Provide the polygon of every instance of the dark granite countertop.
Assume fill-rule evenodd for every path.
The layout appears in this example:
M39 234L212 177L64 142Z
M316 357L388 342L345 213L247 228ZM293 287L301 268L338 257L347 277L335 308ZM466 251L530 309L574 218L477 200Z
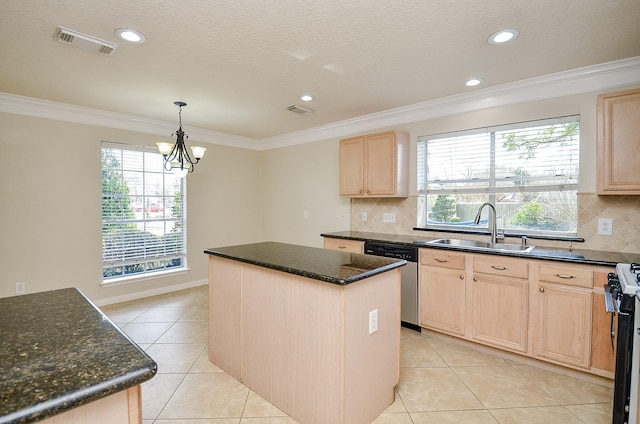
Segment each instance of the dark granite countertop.
M77 289L70 288L0 299L0 423L30 423L39 421L139 384L152 378L158 369L156 363L133 342Z
M352 283L406 264L404 260L394 259L354 253L341 252L325 249L273 242L260 243L205 249L205 253L280 271L327 282L342 285Z
M537 247L528 253L501 251L480 251L472 249L456 248L454 249L474 253L478 253L505 256L513 256L534 259L540 259L564 262L570 262L595 265L614 266L618 263L640 262L640 254L622 253L589 250ZM397 244L440 249L455 250L451 247L428 244L426 242L437 239L435 238L354 231L340 231L342 232L321 233L322 237L338 238L365 241L389 242ZM529 244L535 245L535 240L530 240ZM463 237L451 237L455 238L465 238Z

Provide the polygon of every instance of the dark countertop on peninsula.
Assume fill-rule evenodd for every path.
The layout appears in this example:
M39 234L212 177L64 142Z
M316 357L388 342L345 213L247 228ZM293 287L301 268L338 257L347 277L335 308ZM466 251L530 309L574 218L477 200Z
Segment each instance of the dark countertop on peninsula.
M406 264L407 261L361 254L342 252L325 249L273 242L260 243L205 249L205 253L305 277L341 285L352 283Z
M133 342L76 288L69 288L0 299L0 424L36 422L129 388L151 379L157 371L157 364Z
M455 250L465 251L471 253L478 253L505 256L513 256L534 259L540 259L564 262L570 262L595 265L614 266L618 263L640 262L640 254L610 252L589 250L537 247L528 253L501 251L480 251L472 249L454 248L436 245L426 244L427 241L443 237L427 237L353 231L341 231L320 234L324 237L337 238L364 241L376 241L438 249ZM535 245L535 240L530 240L528 244ZM455 238L465 238L463 237L451 237Z

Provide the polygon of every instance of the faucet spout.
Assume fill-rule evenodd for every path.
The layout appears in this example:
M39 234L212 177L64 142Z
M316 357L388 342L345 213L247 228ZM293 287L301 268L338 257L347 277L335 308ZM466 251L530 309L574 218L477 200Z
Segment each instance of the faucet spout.
M485 206L489 206L489 211L488 228L490 232L491 236L491 243L494 244L497 242L497 214L495 206L488 202L484 202L480 207L474 220L474 222L477 226L479 224L481 217L481 213Z

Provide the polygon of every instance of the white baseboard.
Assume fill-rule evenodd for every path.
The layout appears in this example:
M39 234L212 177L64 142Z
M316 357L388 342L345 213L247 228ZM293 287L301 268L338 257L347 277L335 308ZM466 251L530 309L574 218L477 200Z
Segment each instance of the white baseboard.
M101 299L93 302L98 306L103 306L123 302L139 299L172 292L204 285L208 284L208 279L200 280L184 283L141 291L138 291L133 293Z

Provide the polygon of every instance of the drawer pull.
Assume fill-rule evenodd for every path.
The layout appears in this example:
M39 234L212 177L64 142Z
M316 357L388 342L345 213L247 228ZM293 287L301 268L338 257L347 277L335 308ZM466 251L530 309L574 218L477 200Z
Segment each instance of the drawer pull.
M491 268L495 269L496 270L502 270L500 271L508 270L508 268L507 267L499 266L492 265Z
M340 249L346 249L346 246L336 246Z
M449 261L446 259L434 258L434 260L440 263L446 263Z
M572 275L559 274L555 274L556 277L564 279L572 279L577 278L576 276Z

